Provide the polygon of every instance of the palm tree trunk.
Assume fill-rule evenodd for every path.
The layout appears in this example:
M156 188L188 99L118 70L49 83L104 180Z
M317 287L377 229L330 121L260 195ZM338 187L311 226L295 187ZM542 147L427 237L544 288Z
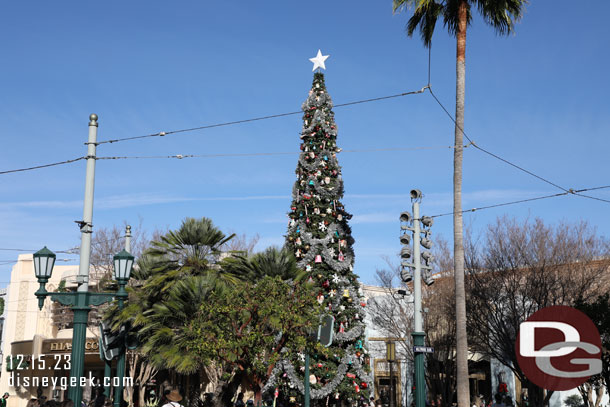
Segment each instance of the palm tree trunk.
M470 407L470 399L468 365L468 348L466 328L466 312L464 278L463 220L462 213L462 170L463 148L464 111L465 89L465 60L466 38L468 5L466 0L461 0L459 6L459 19L457 35L456 66L456 114L454 160L454 267L456 313L456 347L458 407Z

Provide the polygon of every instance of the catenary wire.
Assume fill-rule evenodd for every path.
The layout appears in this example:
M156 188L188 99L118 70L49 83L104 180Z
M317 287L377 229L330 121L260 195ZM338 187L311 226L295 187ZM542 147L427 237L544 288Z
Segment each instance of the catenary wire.
M297 151L293 152L280 152L258 153L229 153L207 154L186 154L168 155L146 156L116 156L98 157L95 159L102 160L135 159L162 159L173 158L177 159L192 158L234 157L257 156L291 155L300 154L303 152ZM364 152L382 152L403 151L407 151L439 149L451 149L455 147L451 146L422 146L420 147L412 147L382 148L360 149L341 149L341 152L353 153Z
M565 192L525 199L496 204L464 210L457 212L450 212L429 216L433 218L447 216L452 215L456 213L463 213L472 212L504 206L512 205L520 203L528 202L552 198L569 195L585 196L580 193L585 192L593 190L597 190L601 189L610 188L610 185L598 187L575 190L571 189ZM606 202L610 202L605 200L599 199ZM596 199L595 197L592 198Z
M303 114L302 110L252 118L206 125L170 131L164 131L152 134L105 140L97 142L98 145L108 143L114 143L131 140L155 137L163 137L168 135L195 131L213 128L233 125L276 118L289 116L299 114ZM366 99L334 105L334 107L342 107L371 102L384 100L401 97L409 95L424 93L427 86L426 86L421 89L416 91L405 92L398 94Z
M432 96L442 109L456 126L473 147L495 158L504 162L509 165L514 167L532 176L565 192L569 190L561 186L532 172L490 152L477 145L465 132L457 123L453 116L449 112L442 103L436 96L433 92L431 87L429 85L427 88Z
M67 164L76 162L80 160L86 159L88 157L82 156L84 157L79 157L74 159L58 162L47 164L30 167L18 169L4 171L0 171L0 175L2 175L6 174L27 171L37 169L45 168L55 166Z
M224 157L264 156L300 154L302 152L272 152L268 153L232 153L204 154L200 155L194 154L159 155L157 156L118 156L96 157L96 160L136 159L155 159L174 158L178 159L189 158L201 158ZM432 149L450 149L454 146L421 146L419 147L400 147L382 148L360 149L341 149L341 152L373 152L410 151ZM62 162L38 166L1 172L0 175L5 174L42 168L58 165L70 163L88 158L89 157L81 157L76 159Z

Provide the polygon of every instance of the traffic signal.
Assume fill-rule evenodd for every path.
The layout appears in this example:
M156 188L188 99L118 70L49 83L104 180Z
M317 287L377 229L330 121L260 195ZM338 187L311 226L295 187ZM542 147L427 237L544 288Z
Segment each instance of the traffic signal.
M334 331L333 332L335 318L331 315L325 315L320 317L320 323L318 328L318 332L317 339L323 346L328 347L332 344Z
M126 325L125 346L128 350L133 350L138 348L140 344L137 334L132 328L131 322L127 322Z
M410 282L413 278L408 267L403 267L401 271L401 280L406 283Z
M412 224L413 218L409 212L406 211L401 213L399 219L401 223L401 234L399 238L402 247L400 252L400 256L402 260L401 265L402 267L400 275L403 282L407 283L413 280L410 272L410 268L415 266L406 260L412 257L413 253L411 247L410 248L411 238L409 232L413 230Z
M105 322L100 322L99 329L100 336L99 341L100 357L105 361L109 362L120 354L124 346L125 330L123 326L121 328L118 332L113 332L109 324Z

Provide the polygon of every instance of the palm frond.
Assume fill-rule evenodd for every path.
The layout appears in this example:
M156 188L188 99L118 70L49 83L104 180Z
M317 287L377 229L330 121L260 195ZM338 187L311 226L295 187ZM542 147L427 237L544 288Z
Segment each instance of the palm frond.
M477 7L480 13L488 24L495 28L495 29L498 34L505 35L513 32L515 22L517 22L521 19L525 6L529 2L526 0L476 0Z

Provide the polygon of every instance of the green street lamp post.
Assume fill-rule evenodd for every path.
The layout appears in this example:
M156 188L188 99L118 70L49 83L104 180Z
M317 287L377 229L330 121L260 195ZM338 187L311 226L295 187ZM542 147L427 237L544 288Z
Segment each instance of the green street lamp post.
M125 250L123 250L114 256L114 276L116 281L118 282L119 288L116 294L119 310L122 310L124 306L124 301L128 296L125 287L130 277L135 257ZM118 385L115 389L114 406L117 407L121 407L123 388L123 379L125 375L125 359L126 349L124 346L118 357L117 364L117 371Z
M133 263L134 257L124 250L115 257L115 276L119 285L118 293L98 293L86 291L64 292L48 292L45 285L51 277L56 255L46 247L33 254L35 274L40 285L35 294L38 299L39 309L42 309L46 297L63 305L70 306L74 314L72 347L71 352L68 398L73 401L75 406L81 406L82 396L81 377L84 377L84 361L86 334L88 314L92 306L98 306L117 298L121 307L127 295L124 287L128 281ZM119 271L116 270L117 260L119 267Z
M390 407L395 407L395 393L393 371L393 364L396 360L395 351L395 341L387 341L386 344L386 359L389 365L390 382L390 386L389 393L390 391L389 404Z

